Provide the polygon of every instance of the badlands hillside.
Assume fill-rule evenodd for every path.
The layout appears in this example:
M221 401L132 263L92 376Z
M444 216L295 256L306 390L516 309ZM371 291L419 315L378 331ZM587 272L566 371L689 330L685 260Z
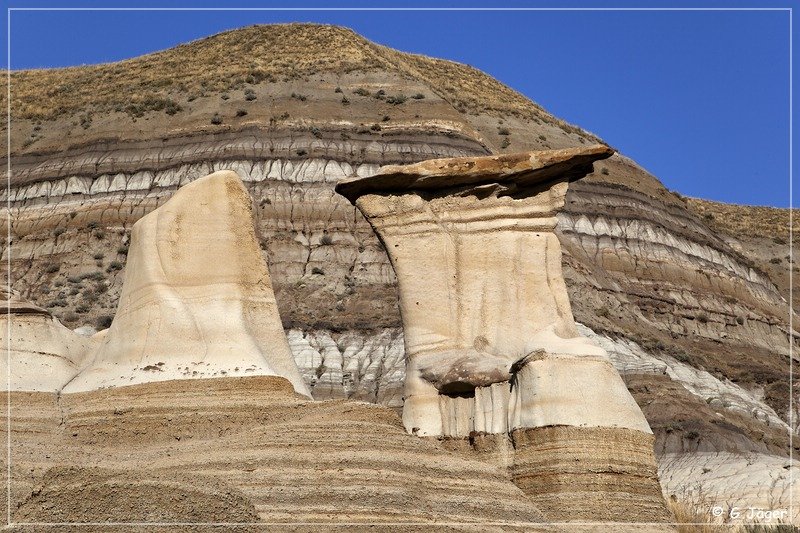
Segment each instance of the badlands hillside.
M602 141L579 127L565 123L512 89L469 66L385 49L344 28L312 24L245 27L142 57L111 64L12 73L10 142L12 162L10 200L10 242L2 235L2 260L10 259L12 287L20 298L49 312L69 328L88 335L110 326L120 295L133 223L168 200L178 187L216 170L233 169L245 182L254 201L257 230L292 353L315 399L360 400L396 409L403 405L404 348L395 276L382 245L360 213L333 188L344 177L372 175L381 165L411 163L431 158L504 153L585 146ZM784 503L789 451L790 417L788 368L790 342L798 346L796 333L789 331L788 216L785 211L732 206L681 197L623 154L596 163L594 173L571 185L557 226L568 290L578 328L606 348L653 430L665 493L683 494L704 483L711 498L724 498L730 490ZM107 401L97 396L80 403L73 397L65 403L45 404L25 422L55 430L44 421L63 421L65 410L106 439L122 439ZM363 404L331 403L329 416L312 422L347 426L354 417L361 432L378 423L400 432L390 410L373 411ZM326 440L327 446L368 446L356 433L350 441ZM264 513L246 498L231 513ZM226 435L225 427L215 423L197 433ZM75 454L81 447L69 442L53 454ZM293 426L302 448L311 430ZM170 461L176 473L189 454ZM419 464L412 456L402 455L410 470ZM442 475L456 475L454 467L442 464ZM427 454L428 442L407 453ZM236 385L227 378L215 394ZM246 429L254 440L266 428ZM364 454L382 454L383 442ZM137 410L138 418L163 424ZM135 468L137 460L128 458L124 468ZM60 487L57 471L49 486Z

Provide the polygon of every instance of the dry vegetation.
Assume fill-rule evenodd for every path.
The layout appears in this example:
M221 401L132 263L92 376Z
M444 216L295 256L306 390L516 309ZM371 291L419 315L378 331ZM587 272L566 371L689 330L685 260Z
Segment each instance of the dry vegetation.
M789 209L785 209L769 207L737 205L685 197L688 207L701 217L709 226L734 236L742 236L761 237L788 241L789 233ZM800 234L800 220L796 213L793 219L793 232L796 239Z
M399 52L372 43L348 29L334 26L307 24L255 26L226 32L160 52L115 63L58 69L20 71L12 73L12 117L35 121L52 120L65 115L81 115L81 124L91 124L92 113L125 112L135 117L149 111L161 111L172 114L181 112L181 102L243 88L255 84L304 79L319 73L338 73L389 70L422 82L461 112L516 116L557 125L566 131L588 135L581 130L554 117L522 95L472 67L448 61ZM6 89L0 90L0 106L5 107Z
M763 525L753 524L745 524L737 525L712 521L709 509L709 505L701 501L678 501L669 499L667 503L669 511L673 514L678 533L790 533L798 530L793 526L786 524L767 524Z

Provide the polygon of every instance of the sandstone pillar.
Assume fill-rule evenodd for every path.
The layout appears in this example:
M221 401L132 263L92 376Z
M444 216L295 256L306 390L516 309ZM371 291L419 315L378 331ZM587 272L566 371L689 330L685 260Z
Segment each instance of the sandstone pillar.
M220 171L193 181L180 189L163 205L140 219L133 228L124 281L116 314L109 329L97 334L97 347L90 356L91 364L64 388L64 392L76 392L165 380L267 375L287 378L299 394L311 396L293 359L280 319L268 270L255 234L250 196L238 176L230 171Z
M422 436L466 437L471 434L510 434L515 442L514 479L553 518L598 518L591 504L582 513L564 502L590 494L602 499L613 493L626 494L645 488L654 516L663 510L658 484L649 426L603 349L582 338L576 330L561 268L561 248L554 232L557 212L564 204L568 183L591 172L593 162L614 154L607 146L595 146L497 156L432 160L405 166L385 166L374 176L341 181L336 189L360 209L385 245L398 279L407 358L403 421L407 431ZM615 457L614 453L597 454L593 441L600 439L600 449L612 452L618 443L632 443L619 453L638 453L638 459ZM623 513L624 498L611 498L611 512Z
M84 364L87 350L91 344L90 340L75 333L64 326L48 311L20 298L18 294L8 291L4 286L0 291L0 348L0 390L52 392L58 391L80 371Z

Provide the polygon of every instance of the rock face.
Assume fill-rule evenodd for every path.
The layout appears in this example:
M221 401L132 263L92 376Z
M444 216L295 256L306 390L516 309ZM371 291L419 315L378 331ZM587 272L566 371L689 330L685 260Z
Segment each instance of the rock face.
M254 199L257 233L270 273L283 323L300 370L314 397L361 399L397 408L402 406L404 334L397 304L397 281L386 252L359 211L332 189L341 178L374 174L381 165L413 163L427 159L579 147L599 141L592 134L558 119L519 93L469 66L400 52L379 46L344 28L313 25L272 25L243 28L126 62L64 69L11 72L14 95L11 124L0 126L10 137L13 172L9 190L0 190L0 203L10 202L11 243L6 241L6 225L0 231L3 262L10 260L13 286L22 297L48 310L70 329L86 325L106 329L116 310L125 273L132 225L197 177L221 170L236 171ZM798 342L788 320L788 212L770 228L748 223L741 206L728 206L737 225L720 227L720 211L698 210L631 159L616 153L570 187L555 229L563 251L562 268L575 319L619 349L603 344L648 418L660 454L705 451L788 455L789 389L789 342ZM800 295L800 276L794 274L795 298ZM0 109L7 94L0 89Z
M235 172L218 172L197 180L182 188L166 204L139 220L133 229L126 276L117 312L109 329L100 333L99 345L92 355L92 364L65 388L64 393L157 381L228 376L266 375L286 377L300 394L310 395L294 361L280 321L268 271L260 251L253 227L250 197Z
M349 531L418 531L422 528L451 531L480 528L491 522L504 531L552 531L528 497L510 481L504 470L480 460L445 451L436 443L407 435L397 414L382 406L358 401L311 401L296 394L287 379L271 376L157 382L75 394L11 393L14 410L11 439L14 453L11 469L12 509L14 521L107 522L268 522L273 524L231 527L235 531L260 531L307 522L309 531L345 528ZM6 395L0 395L0 436L5 439ZM214 529L173 525L169 531L204 531ZM0 480L6 482L5 456ZM451 530L442 523L458 524ZM87 531L78 525L70 531Z
M438 159L405 166L387 166L371 177L344 180L335 189L359 207L384 244L397 275L407 357L403 421L407 431L418 435L465 438L476 433L512 433L515 447L513 472L520 485L552 519L592 519L597 508L619 517L637 508L653 520L667 518L657 479L651 429L604 350L578 335L561 270L561 250L553 229L570 181L583 177L597 160L608 158L614 152L601 144L589 147L476 158ZM612 457L622 441L638 459L624 466ZM599 481L604 468L618 468L627 473ZM599 460L593 440L607 444L607 451ZM581 506L565 505L570 501L581 501ZM609 501L609 493L624 494ZM636 494L642 502L623 495Z
M755 522L767 525L796 524L800 521L800 509L797 504L800 487L800 463L784 458L754 454L732 454L728 452L703 452L695 454L668 454L663 457L659 468L665 495L676 500L692 503L701 513L712 513L715 506L722 510L716 521L735 524L751 523Z
M66 328L47 311L33 304L23 301L15 294L4 289L0 294L2 308L7 311L0 315L0 344L3 348L3 357L0 363L0 390L53 392L58 391L76 375L83 366L91 341ZM6 346L11 349L6 352Z

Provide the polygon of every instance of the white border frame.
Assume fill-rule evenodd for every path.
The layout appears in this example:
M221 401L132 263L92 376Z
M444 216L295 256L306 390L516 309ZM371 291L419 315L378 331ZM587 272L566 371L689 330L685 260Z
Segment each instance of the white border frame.
M273 7L229 7L156 7L152 8L122 7L43 7L21 8L8 7L7 15L7 194L6 206L9 217L11 212L11 177L12 173L11 156L11 12L18 11L257 11L299 12L322 11L334 12L367 11L383 12L388 11L499 11L560 11L564 12L581 11L696 11L704 12L725 11L773 11L788 12L789 33L789 276L789 460L793 462L794 409L793 392L793 265L793 125L793 7L689 7L683 8L655 7L651 8L637 7L585 7L415 7ZM359 526L481 526L542 527L550 525L594 526L601 525L640 526L664 526L659 522L529 522L505 521L475 522L235 522L165 522L13 522L11 504L11 344L11 314L10 299L6 309L7 319L7 413L7 511L6 526L59 527L73 526L142 527L174 527L207 526L211 527L278 526L290 527L301 526L350 527ZM790 467L789 492L789 518L793 517L793 502L794 469ZM11 244L7 254L7 290L11 294ZM7 227L7 242L11 243L11 225L10 218ZM682 523L679 525L708 525L705 523ZM729 523L728 527L738 527Z

